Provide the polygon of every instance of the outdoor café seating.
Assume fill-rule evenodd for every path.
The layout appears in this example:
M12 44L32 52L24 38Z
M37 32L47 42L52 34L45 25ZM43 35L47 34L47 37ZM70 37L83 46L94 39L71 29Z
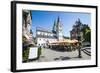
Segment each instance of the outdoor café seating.
M66 39L68 40L63 40L54 42L49 44L49 48L54 50L67 51L69 52L74 51L77 49L77 45L78 41L76 40L72 40Z

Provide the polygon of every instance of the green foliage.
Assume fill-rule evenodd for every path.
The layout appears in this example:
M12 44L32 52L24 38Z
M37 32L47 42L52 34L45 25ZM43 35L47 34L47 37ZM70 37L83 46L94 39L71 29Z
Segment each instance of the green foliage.
M91 42L91 30L90 29L86 29L85 36L85 41Z
M91 30L89 26L85 24L84 24L82 29L83 35L84 40L85 38L84 42L91 42Z
M68 39L70 39L70 37L64 36L63 37L63 38Z
M22 41L24 44L27 39L23 36L22 37Z
M42 49L40 46L38 49L38 58L39 58L42 52L41 53Z
M23 58L22 56L24 62L28 61L29 52L29 48L23 48L23 56L22 54Z

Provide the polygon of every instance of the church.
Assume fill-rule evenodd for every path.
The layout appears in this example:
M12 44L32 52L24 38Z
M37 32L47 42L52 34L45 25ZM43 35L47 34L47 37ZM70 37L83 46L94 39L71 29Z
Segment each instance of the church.
M56 41L63 40L63 33L62 28L63 30L62 25L60 18L59 16L54 22L54 24L52 30L50 31L41 27L37 27L36 30L36 34L37 46L46 47L47 47L48 43L51 43Z

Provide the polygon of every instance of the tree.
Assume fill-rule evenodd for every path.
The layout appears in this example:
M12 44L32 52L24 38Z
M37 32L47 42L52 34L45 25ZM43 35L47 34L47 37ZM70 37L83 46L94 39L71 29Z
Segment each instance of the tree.
M65 39L70 39L70 37L64 36L62 37Z
M91 42L91 30L90 29L86 29L85 36L85 41L92 43Z
M84 24L82 28L83 35L84 41L85 42L90 42L91 44L91 30L89 26L85 24Z

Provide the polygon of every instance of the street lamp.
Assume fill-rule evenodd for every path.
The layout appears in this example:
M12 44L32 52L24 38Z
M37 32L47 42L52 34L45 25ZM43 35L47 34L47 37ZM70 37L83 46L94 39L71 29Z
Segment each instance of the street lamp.
M82 58L81 51L82 42L81 39L81 31L79 31L77 38L79 42L78 47L78 57L81 58Z

